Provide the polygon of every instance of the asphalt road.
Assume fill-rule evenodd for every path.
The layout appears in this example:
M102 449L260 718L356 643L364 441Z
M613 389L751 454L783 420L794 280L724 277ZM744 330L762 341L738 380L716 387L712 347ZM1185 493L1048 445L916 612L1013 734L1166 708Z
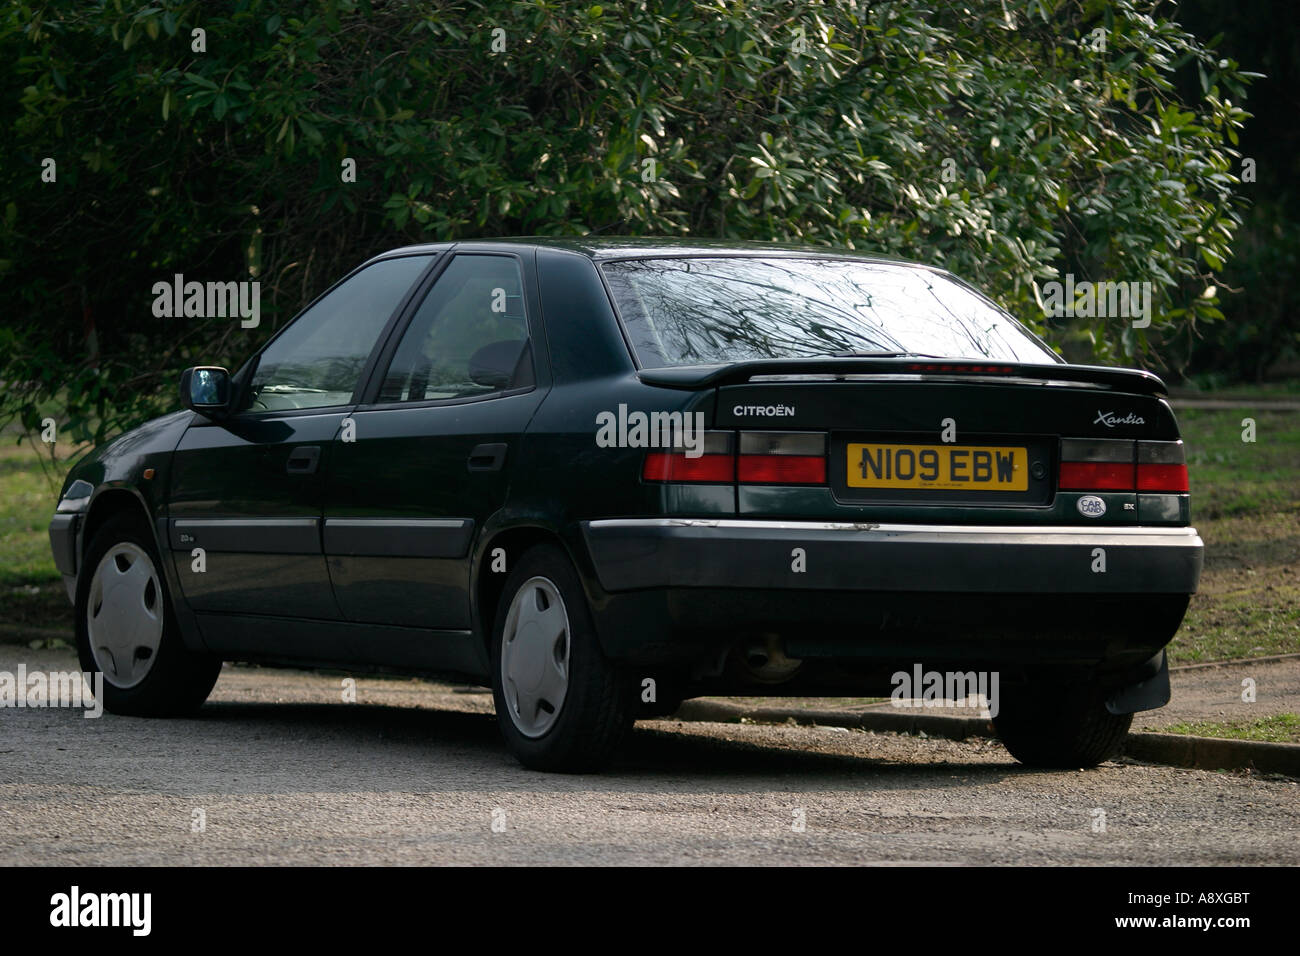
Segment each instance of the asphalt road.
M599 776L554 776L525 771L504 751L487 696L416 681L358 678L355 703L344 703L342 675L227 666L209 704L193 719L162 721L106 716L90 720L71 710L0 709L0 864L768 864L1300 864L1300 785L1285 779L1115 763L1087 772L1035 772L1019 768L994 741L957 742L830 729L656 721L639 724L614 768ZM0 669L76 669L70 654L0 646Z

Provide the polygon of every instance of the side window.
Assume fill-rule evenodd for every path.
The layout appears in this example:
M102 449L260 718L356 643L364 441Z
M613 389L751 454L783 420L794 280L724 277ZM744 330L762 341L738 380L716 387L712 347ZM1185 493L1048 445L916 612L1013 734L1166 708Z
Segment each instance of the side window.
M423 401L472 397L534 384L532 360L522 293L522 271L514 257L467 254L455 257L422 302L404 334L385 375L377 400L382 403Z
M263 352L251 383L247 410L256 411L334 406L348 403L358 385L362 370L377 340L400 301L430 262L430 256L410 256L376 262L334 289L300 317Z

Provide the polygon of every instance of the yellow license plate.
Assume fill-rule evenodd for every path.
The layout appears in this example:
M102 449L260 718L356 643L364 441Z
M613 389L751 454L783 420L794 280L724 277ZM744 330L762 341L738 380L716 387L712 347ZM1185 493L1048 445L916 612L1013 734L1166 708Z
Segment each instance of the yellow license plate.
M847 485L853 488L1002 491L1009 492L1028 490L1028 455L1025 447L851 443L847 447Z

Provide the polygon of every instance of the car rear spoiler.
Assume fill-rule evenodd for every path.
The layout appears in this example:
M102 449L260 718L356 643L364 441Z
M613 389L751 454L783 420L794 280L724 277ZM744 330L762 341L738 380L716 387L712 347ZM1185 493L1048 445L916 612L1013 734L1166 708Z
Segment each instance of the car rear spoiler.
M753 360L722 364L669 367L638 370L637 375L644 384L690 390L744 383L758 376L815 375L851 375L855 377L914 375L947 378L1013 379L1079 383L1125 392L1162 396L1167 394L1167 388L1158 376L1142 370L1068 364L1037 364L979 361L959 359L816 357Z

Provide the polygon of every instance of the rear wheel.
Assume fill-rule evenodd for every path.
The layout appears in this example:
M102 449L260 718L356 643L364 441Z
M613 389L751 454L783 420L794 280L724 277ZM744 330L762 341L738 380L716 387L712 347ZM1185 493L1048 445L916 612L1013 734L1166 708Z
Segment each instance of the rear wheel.
M101 526L87 548L76 592L76 642L82 671L103 674L104 708L112 713L141 716L171 716L191 712L203 703L217 680L222 661L186 648L174 616L161 566L147 527L126 515L116 515Z
M995 728L1006 749L1020 762L1032 767L1051 768L1070 768L1093 767L1117 754L1132 723L1132 714L1114 715L1105 709L1103 693L1091 684L1044 686L1029 684L1003 688L997 716L993 718Z
M542 545L525 552L506 582L495 620L492 647L493 692L498 721L509 748L526 767L545 771L582 772L598 769L608 763L632 718L630 685L622 669L603 655L578 576L565 553L556 545Z

